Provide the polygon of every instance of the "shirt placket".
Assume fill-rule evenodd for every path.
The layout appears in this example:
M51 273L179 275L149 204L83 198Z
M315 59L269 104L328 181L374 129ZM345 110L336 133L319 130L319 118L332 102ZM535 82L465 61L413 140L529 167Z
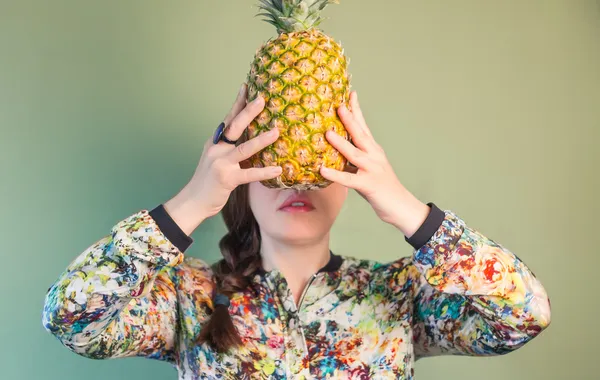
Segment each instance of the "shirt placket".
M305 288L302 295L298 307L295 303L291 291L284 278L277 272L275 272L268 278L269 286L276 294L280 302L280 314L285 323L286 333L284 337L285 345L285 357L287 365L289 378L303 378L309 378L309 366L304 367L308 360L304 360L309 356L309 352L301 317L301 310L303 301L307 294L313 290L311 286L313 281L317 275L312 276Z

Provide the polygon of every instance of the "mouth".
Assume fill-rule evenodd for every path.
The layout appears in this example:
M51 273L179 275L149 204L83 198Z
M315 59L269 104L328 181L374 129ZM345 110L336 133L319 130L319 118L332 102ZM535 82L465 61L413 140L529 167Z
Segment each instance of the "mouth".
M290 195L279 208L278 211L291 212L308 212L314 210L315 208L307 197L303 195L294 193L295 194Z

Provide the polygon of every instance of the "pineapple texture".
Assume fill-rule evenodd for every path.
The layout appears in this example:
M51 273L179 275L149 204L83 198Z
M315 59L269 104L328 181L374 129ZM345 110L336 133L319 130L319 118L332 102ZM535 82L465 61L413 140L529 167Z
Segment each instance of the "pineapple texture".
M300 190L313 190L327 187L331 183L320 175L319 170L322 165L342 171L348 162L325 138L326 130L332 130L350 142L350 138L337 113L337 107L348 102L350 87L347 67L348 63L341 46L317 28L280 34L276 38L269 40L257 51L248 74L248 102L260 95L265 99L265 108L251 123L245 131L244 141L277 127L280 132L278 140L249 159L250 165L256 167L279 165L283 168L282 175L260 183L271 188L292 188Z

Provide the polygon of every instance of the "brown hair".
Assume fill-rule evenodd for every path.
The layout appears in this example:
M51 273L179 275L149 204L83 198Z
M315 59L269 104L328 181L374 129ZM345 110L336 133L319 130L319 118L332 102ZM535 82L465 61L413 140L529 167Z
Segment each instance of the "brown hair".
M215 264L214 271L216 281L215 292L229 297L235 292L244 289L249 283L250 275L261 267L260 247L261 241L259 226L251 210L248 197L248 184L243 184L234 189L222 211L223 218L228 231L221 240L219 244L223 259ZM232 321L226 305L216 304L209 320L201 330L197 342L201 344L206 342L219 352L224 352L233 347L242 345L242 341Z

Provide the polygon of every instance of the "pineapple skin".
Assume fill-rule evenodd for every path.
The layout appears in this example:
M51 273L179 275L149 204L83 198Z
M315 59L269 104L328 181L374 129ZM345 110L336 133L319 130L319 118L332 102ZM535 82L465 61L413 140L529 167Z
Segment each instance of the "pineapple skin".
M268 41L256 52L247 78L248 88L247 102L253 101L259 94L265 98L265 108L251 123L244 132L243 141L253 138L273 128L278 128L280 132L278 140L250 158L247 163L254 168L279 165L283 168L282 174L274 179L260 181L265 186L271 188L290 188L298 190L319 190L332 184L319 173L321 165L343 171L347 164L347 159L327 141L325 134L327 130L332 130L347 140L351 139L337 113L338 106L347 105L350 91L350 76L348 72L348 61L340 44L315 27L307 30L280 34L275 38Z

